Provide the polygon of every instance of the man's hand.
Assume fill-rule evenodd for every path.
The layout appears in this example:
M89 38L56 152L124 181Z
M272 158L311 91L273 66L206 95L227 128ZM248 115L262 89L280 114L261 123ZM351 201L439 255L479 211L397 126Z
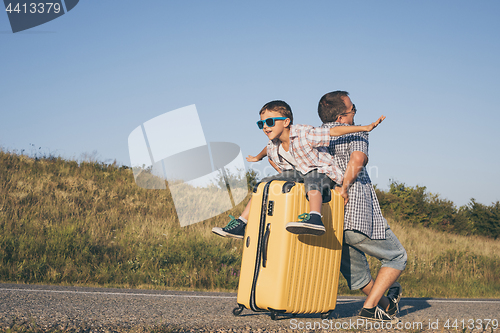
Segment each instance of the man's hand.
M343 187L336 187L335 189L344 199L344 205L346 205L349 200L347 189L342 186Z

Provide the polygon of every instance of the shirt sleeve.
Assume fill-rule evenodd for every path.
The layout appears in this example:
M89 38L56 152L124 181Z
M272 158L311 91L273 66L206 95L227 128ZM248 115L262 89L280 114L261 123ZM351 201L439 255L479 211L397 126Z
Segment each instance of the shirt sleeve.
M351 139L349 145L349 153L352 154L352 152L357 151L363 152L368 158L368 145L369 147L368 138L368 133L364 132L358 132L351 135Z
M329 128L319 127L311 127L306 130L306 131L305 135L307 140L312 147L317 148L315 147L320 147L329 146L331 137L330 134L330 130Z

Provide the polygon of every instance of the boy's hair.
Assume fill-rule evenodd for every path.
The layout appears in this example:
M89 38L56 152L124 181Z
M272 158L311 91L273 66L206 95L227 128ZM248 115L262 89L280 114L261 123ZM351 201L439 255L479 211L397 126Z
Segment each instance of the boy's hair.
M347 111L347 107L343 101L342 97L346 97L350 94L345 91L336 91L325 94L320 100L318 106L318 112L319 116L323 123L335 122L339 116L343 114Z
M293 123L293 116L291 108L286 102L280 100L276 100L267 103L262 107L258 115L262 115L265 111L271 111L278 112L284 117L286 117L290 119L290 125L294 124Z

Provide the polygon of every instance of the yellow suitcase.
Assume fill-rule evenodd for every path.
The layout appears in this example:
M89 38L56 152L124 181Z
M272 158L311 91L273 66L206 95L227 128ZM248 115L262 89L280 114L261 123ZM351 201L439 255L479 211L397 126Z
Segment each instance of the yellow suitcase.
M336 305L342 247L344 211L343 198L335 191L331 190L331 201L322 205L322 212L326 233L320 236L290 234L285 228L287 222L296 221L299 214L309 212L309 203L306 198L304 185L300 183L279 181L272 181L268 183L261 183L253 194L249 217L244 239L244 244L237 299L238 307L233 310L233 315L238 315L246 308L255 311L270 311L273 321L278 313L302 314L307 313L320 313L323 319L328 317Z

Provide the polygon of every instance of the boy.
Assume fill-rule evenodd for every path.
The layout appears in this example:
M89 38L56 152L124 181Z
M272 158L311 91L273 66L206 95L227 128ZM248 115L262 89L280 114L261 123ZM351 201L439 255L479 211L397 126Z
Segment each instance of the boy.
M330 188L335 188L335 184L342 184L343 176L340 169L334 164L332 156L326 151L322 152L316 148L330 145L330 136L336 136L363 131L369 132L386 118L382 115L376 122L366 126L343 126L331 128L317 128L307 125L293 125L293 116L290 106L283 101L273 101L264 105L260 111L261 120L257 122L258 127L263 130L269 139L266 152L269 159L276 167L280 174L262 179L261 182L267 182L271 180L303 181L306 191L306 195L310 204L310 212L299 215L297 222L291 222L286 225L286 229L291 233L298 234L323 235L326 231L321 219L321 206L323 201L329 201ZM251 199L238 219L230 215L231 220L225 228L216 227L211 231L223 237L243 238L250 209ZM256 158L262 158L264 151ZM328 194L323 199L323 193Z

